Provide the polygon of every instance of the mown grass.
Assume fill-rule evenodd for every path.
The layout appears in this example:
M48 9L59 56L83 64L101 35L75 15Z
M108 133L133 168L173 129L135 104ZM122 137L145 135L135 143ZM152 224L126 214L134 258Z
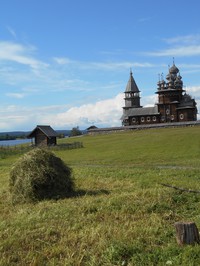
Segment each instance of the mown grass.
M200 190L200 149L199 126L190 128L182 128L134 131L94 136L82 136L81 140L84 148L69 150L56 149L54 153L72 167L76 186L76 193L73 198L58 200L42 201L36 204L12 205L8 191L8 181L10 168L20 155L14 154L1 160L0 166L0 265L139 265L200 265L200 249L199 245L179 247L176 242L175 235L174 223L178 221L194 221L200 229L200 194L181 192L161 186L161 182L185 188ZM60 140L60 144L67 142L74 142L74 138Z

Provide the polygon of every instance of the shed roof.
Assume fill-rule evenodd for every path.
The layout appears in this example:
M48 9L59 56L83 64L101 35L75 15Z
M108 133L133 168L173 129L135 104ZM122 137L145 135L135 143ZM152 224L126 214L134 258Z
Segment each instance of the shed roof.
M87 130L96 129L98 128L94 125L91 126L86 129Z
M38 129L44 133L44 136L45 134L48 138L55 137L57 136L56 130L55 132L51 127L52 126L46 125L37 125L35 129L26 137L31 138L33 138L35 135L36 130Z

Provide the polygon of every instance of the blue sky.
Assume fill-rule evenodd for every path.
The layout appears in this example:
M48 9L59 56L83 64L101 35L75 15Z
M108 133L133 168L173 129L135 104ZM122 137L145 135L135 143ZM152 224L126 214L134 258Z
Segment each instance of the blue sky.
M124 104L123 95L129 76L131 67L136 82L141 92L141 102L143 106L153 105L157 101L155 93L159 73L167 74L169 65L172 65L174 56L176 65L180 71L186 91L195 98L200 111L200 1L196 0L185 1L129 0L75 0L0 0L1 5L0 16L0 131L31 130L38 124L49 124L55 129L70 129L75 126L85 129L93 124L99 127L121 125L122 108Z

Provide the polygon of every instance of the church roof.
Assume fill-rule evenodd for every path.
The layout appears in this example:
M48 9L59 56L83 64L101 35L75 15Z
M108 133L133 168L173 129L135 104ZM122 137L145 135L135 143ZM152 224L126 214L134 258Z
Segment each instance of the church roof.
M158 108L158 106L156 105L152 107L146 107L136 108L132 108L125 110L125 112L122 117L121 119L125 119L131 116L131 117L134 116L140 116L155 115L159 115Z
M154 107L150 107L136 108L131 108L130 111L130 116L136 116L155 115L159 114L158 111L158 106L152 106Z
M126 88L125 92L134 92L135 93L140 92L136 83L133 77L132 72L131 70L130 72L130 77L128 82Z
M178 109L185 109L192 108L196 108L196 101L193 99L192 98L190 95L185 93L183 96L183 97L177 108Z

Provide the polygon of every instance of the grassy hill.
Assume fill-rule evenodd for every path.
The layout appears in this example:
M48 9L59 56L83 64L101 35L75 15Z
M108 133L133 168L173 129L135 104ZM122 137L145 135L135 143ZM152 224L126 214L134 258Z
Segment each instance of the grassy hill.
M176 244L174 223L178 221L194 221L200 229L200 194L182 192L160 185L164 183L184 188L200 190L200 127L195 127L182 128L154 129L133 131L92 136L84 136L80 137L84 147L80 149L66 150L57 148L54 152L72 168L76 186L77 195L73 198L54 201L45 201L35 204L12 205L9 200L8 185L9 173L11 166L20 155L15 153L0 160L0 265L124 265L200 265L200 246L188 246L180 247ZM60 139L59 144L76 141L74 137L69 139Z

